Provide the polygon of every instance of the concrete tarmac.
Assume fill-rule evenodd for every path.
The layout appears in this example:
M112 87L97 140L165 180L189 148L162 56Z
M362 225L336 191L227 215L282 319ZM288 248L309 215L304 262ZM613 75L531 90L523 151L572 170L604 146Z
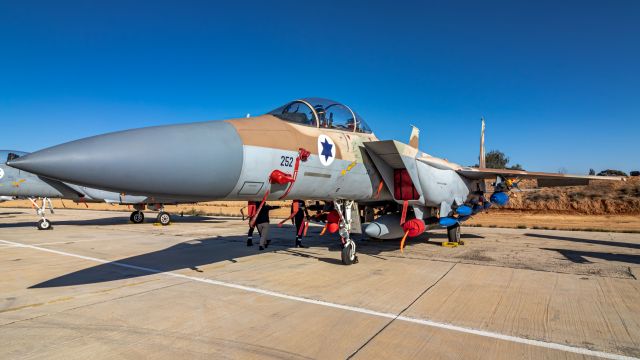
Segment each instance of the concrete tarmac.
M35 228L36 214L26 209L0 209L0 359L206 358L259 359L529 359L640 358L640 234L555 231L522 229L463 228L465 245L453 249L439 246L446 234L437 232L409 240L403 253L398 250L398 241L359 241L359 264L342 266L336 235L319 236L320 226L311 227L305 249L293 249L294 230L290 224L272 228L272 245L265 251L245 246L247 223L235 218L177 217L170 227L128 223L129 213L58 209L51 217L55 230L39 231Z

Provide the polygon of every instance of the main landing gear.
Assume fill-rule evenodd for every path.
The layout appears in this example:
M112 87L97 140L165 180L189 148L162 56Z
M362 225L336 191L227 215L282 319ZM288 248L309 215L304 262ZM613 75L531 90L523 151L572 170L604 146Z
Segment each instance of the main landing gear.
M150 210L159 211L159 212L156 218L156 224L164 226L170 225L171 221L171 217L169 213L164 211L164 208L162 204L153 204L148 206ZM144 222L145 217L143 212L142 212L145 208L145 204L135 204L134 207L135 211L132 212L130 216L130 220L132 223L139 224Z
M166 226L170 224L171 222L171 218L169 213L162 211L161 210L159 214L158 214L156 219L159 224L163 226Z
M41 218L37 223L38 230L52 230L53 227L50 221L46 219L45 214L48 207L52 215L54 214L53 207L51 201L48 197L41 198L41 205L38 205L37 200L38 199L30 198L29 199L36 210L36 212Z
M354 200L334 200L335 208L340 216L339 232L341 239L342 246L341 257L342 263L345 265L350 265L358 262L358 258L356 254L356 245L350 236L351 226L352 218L351 220L352 209L354 204Z
M460 223L455 223L457 224L447 227L447 235L448 241L442 243L442 246L449 247L456 247L460 245L464 245L465 244L463 240L461 240L461 232Z
M132 212L130 216L130 220L132 223L139 224L144 222L144 213L141 211L137 210L133 212Z
M460 224L455 224L455 225L448 227L447 230L448 241L452 243L462 244L461 243L461 235Z

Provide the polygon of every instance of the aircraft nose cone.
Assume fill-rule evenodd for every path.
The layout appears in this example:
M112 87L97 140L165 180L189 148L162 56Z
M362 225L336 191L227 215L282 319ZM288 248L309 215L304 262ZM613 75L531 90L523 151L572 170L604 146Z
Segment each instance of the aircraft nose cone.
M13 167L47 177L82 185L120 192L185 199L222 198L230 193L239 179L243 161L243 146L239 135L231 124L221 121L153 127L129 130L101 135L78 140L52 147L26 155L7 164Z

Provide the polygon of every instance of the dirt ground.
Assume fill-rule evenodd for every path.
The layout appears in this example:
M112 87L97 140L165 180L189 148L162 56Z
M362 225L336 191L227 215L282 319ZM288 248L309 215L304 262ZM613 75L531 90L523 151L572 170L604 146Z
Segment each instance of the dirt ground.
M597 231L618 232L640 232L640 215L590 215L534 212L520 211L496 210L490 210L489 212L476 215L472 219L465 223L467 226L532 229L565 230Z

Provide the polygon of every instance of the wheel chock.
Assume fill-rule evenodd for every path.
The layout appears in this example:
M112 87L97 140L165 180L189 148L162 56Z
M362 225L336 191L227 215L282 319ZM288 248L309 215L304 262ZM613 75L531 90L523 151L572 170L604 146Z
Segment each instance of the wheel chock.
M456 247L460 244L456 242L443 242L442 241L441 246L445 247L449 247L451 248Z

